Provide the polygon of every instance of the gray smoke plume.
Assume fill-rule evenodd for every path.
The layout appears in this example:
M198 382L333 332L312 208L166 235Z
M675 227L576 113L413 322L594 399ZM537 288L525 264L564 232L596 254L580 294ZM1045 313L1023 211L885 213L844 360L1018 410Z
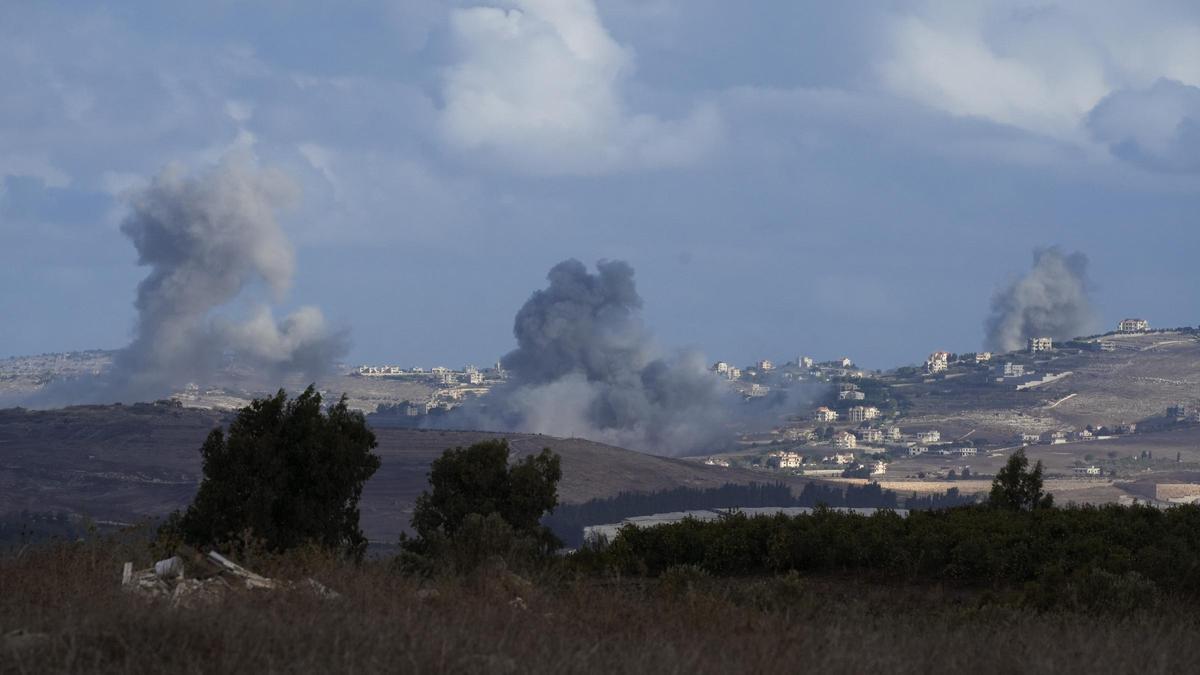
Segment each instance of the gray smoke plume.
M1094 324L1094 315L1088 294L1090 285L1087 278L1087 256L1078 252L1066 255L1056 247L1035 250L1032 270L993 296L990 315L985 322L985 348L1001 352L1013 351L1024 347L1029 337L1050 337L1056 340L1063 340L1088 333Z
M690 353L662 356L639 317L642 302L635 288L633 267L622 261L598 262L595 275L574 258L557 264L548 274L549 287L535 292L516 315L514 333L519 346L501 360L511 379L508 385L495 390L476 405L465 407L450 423L582 437L659 454L679 454L704 450L723 434L724 409L719 383L706 369L701 355Z
M47 398L68 402L140 400L161 397L191 381L201 380L231 360L269 381L288 375L316 376L327 371L345 351L345 335L329 331L320 310L306 306L278 322L266 302L254 302L248 289L263 283L276 300L290 287L295 264L293 251L274 214L297 199L300 190L283 172L256 168L247 160L228 158L208 174L189 175L178 167L169 167L130 199L131 212L120 228L137 250L139 264L150 267L149 275L139 283L135 304L138 314L133 341L116 355L112 371L92 382L65 382L47 393ZM253 305L250 319L241 321L215 313L236 300Z

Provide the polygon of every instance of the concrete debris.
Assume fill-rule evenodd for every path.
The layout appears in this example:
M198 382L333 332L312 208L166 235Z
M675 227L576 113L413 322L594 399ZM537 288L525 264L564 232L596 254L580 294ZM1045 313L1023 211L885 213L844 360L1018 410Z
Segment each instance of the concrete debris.
M220 603L235 588L250 590L303 590L323 600L333 600L342 597L339 593L310 578L298 583L267 578L242 567L214 550L203 555L193 550L184 550L182 554L158 561L153 567L135 571L131 562L125 562L122 572L122 589L149 599L169 600L170 606L188 609Z

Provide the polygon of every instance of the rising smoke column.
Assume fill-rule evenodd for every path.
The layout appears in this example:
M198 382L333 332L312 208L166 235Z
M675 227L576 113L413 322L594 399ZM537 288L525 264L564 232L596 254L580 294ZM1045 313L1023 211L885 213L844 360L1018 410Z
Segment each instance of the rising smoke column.
M985 322L985 348L1002 352L1022 349L1029 337L1050 337L1056 340L1068 339L1089 332L1094 323L1094 314L1088 294L1087 257L1079 252L1066 255L1056 247L1034 250L1032 270L993 296L990 315Z
M240 298L245 302L248 288L263 283L275 300L281 297L290 286L295 266L294 253L274 214L298 199L299 187L281 171L257 168L247 159L229 158L208 172L191 176L178 166L167 167L146 187L130 197L131 212L119 228L138 251L138 263L151 269L138 286L136 300L137 317L133 341L116 355L112 371L95 381L69 382L46 393L58 402L142 400L162 396L189 382L210 376L227 358L247 367L268 381L293 373L312 378L327 371L345 351L345 335L329 331L320 310L307 306L277 322L266 302L252 302L251 317L243 322L215 312Z
M518 346L501 360L511 380L482 401L488 413L481 417L477 406L468 407L462 414L477 416L469 422L499 428L588 438L660 454L677 454L705 449L722 433L723 406L718 382L706 369L702 358L693 352L661 357L639 315L643 303L635 288L633 267L622 261L599 261L594 275L580 262L573 259L557 264L548 274L549 287L536 291L518 312L513 327Z

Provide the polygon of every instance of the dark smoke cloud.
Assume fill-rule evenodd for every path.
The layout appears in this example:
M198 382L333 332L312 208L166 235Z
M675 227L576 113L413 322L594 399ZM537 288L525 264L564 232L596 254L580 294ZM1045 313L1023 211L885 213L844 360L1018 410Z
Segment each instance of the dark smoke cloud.
M641 299L636 291L633 268L621 261L600 262L594 275L579 261L571 259L557 265L548 273L549 287L535 292L515 316L514 333L519 346L502 359L511 381L474 404L458 410L448 423L589 438L658 454L680 454L704 450L724 435L725 404L720 383L708 372L700 354L661 355L640 318Z
M1058 341L1088 333L1094 325L1094 314L1088 294L1090 285L1087 276L1087 256L1078 252L1067 255L1056 247L1034 250L1033 268L1027 274L996 293L992 299L991 314L985 322L985 348L1002 352L1022 349L1030 337L1050 337Z
M201 381L227 362L233 361L268 381L289 375L313 377L328 371L346 349L344 334L331 332L318 308L305 307L277 322L268 304L249 300L248 289L263 283L276 300L289 289L294 271L294 253L274 214L297 199L299 188L282 172L256 168L249 160L229 158L210 172L191 176L178 167L169 167L130 199L131 212L120 228L137 250L139 263L151 269L138 286L135 304L138 314L133 341L116 355L111 372L95 379L64 382L47 390L41 397L55 403L127 401L159 398L191 381ZM250 318L241 321L215 313L235 301L251 302Z

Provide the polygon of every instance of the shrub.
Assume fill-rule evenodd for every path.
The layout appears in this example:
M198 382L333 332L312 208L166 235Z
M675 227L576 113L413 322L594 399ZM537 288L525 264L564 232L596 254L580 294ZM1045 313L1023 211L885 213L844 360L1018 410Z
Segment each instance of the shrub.
M212 430L203 446L203 479L195 499L182 515L168 519L160 535L164 543L177 539L196 546L218 545L235 546L238 540L257 539L268 551L279 552L309 544L361 558L367 542L359 527L358 506L363 486L379 467L379 457L371 452L377 443L362 414L348 409L345 397L324 413L321 395L310 385L301 395L290 401L282 388L274 397L254 400L239 412L227 435L220 429Z
M540 453L509 464L510 449L506 440L497 439L447 450L431 465L430 488L418 497L411 522L417 538L402 537L401 544L405 552L402 562L407 569L428 572L439 571L466 572L491 555L508 556L509 562L528 562L530 558L548 555L562 544L539 520L557 505L557 483L561 477L560 458L547 448Z

